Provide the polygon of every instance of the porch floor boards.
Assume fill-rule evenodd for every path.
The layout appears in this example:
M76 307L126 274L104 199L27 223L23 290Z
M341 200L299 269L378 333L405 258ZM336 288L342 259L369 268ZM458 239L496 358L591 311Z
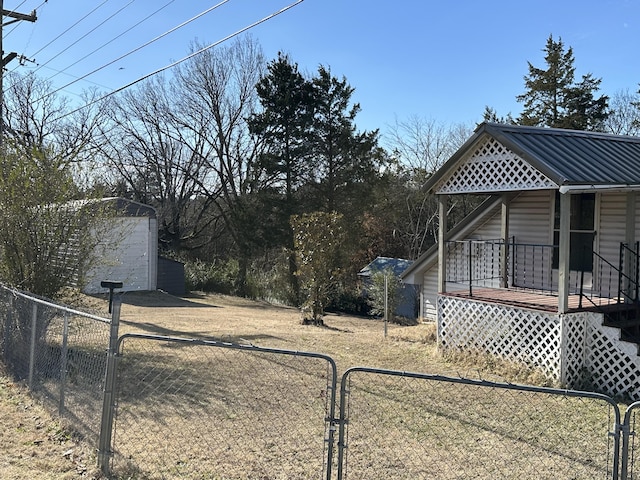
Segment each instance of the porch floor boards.
M549 312L558 312L558 296L552 294L519 289L474 287L472 293L470 297L468 290L448 292L444 295L455 297L490 303L496 303L518 307L544 311ZM593 310L593 305L585 300L580 308L580 295L570 295L568 299L569 311L575 312L582 311Z

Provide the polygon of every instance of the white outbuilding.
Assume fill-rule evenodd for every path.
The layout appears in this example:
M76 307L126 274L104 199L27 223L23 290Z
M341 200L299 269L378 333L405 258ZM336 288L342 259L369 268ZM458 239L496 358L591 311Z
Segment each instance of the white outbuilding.
M82 290L88 294L104 293L105 289L101 287L101 281L107 280L123 282L122 291L151 291L157 289L158 247L158 231L156 211L153 207L123 198L103 198L100 203L116 213L112 215L108 215L105 220L106 224L97 229L98 241L95 251L95 263L85 275Z

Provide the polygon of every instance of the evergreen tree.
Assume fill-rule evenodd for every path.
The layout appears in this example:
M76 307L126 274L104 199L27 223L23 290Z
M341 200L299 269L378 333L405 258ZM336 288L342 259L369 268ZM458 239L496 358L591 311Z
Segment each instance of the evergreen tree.
M297 64L291 62L287 55L279 53L277 59L269 63L266 75L262 77L256 86L257 93L263 110L249 117L249 128L251 133L261 139L264 144L265 150L260 159L260 164L266 183L276 195L269 198L282 200L275 202L269 210L277 212L273 229L277 230L283 237L284 246L289 250L289 277L292 293L291 301L295 303L299 302L299 288L296 274L297 268L295 255L293 251L293 234L289 221L291 216L299 213L299 197L296 193L308 177L310 153L310 135L313 119L313 86L298 70Z
M524 103L524 108L517 120L518 124L524 125L593 130L601 130L608 115L608 96L595 97L601 82L590 74L582 76L582 81L574 83L575 73L573 48L566 49L561 39L556 42L550 34L544 50L546 69L538 68L528 62L529 73L524 77L526 92L516 97L518 101Z
M369 195L372 187L372 179L376 176L378 163L383 159L378 144L378 131L356 132L355 118L360 109L360 104L350 105L354 88L349 85L344 77L340 80L332 76L328 68L320 65L318 75L312 79L314 90L313 155L313 165L311 183L316 187L318 203L317 207L325 211L337 211L345 215L353 210L354 204L362 205L365 197Z

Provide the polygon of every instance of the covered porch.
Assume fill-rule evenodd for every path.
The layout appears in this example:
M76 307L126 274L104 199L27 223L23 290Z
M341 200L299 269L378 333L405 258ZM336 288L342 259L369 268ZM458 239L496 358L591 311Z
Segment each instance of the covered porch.
M442 263L445 267L446 281L441 294L462 298L472 298L478 301L491 302L537 309L550 312L567 313L582 311L614 312L638 306L640 279L640 245L637 241L631 245L621 242L619 246L618 257L613 263L590 249L577 252L570 249L567 254L570 258L565 291L566 301L560 302L560 249L558 245L517 244L514 237L508 242L497 240L478 240L446 241ZM559 306L563 302L563 311Z
M591 132L485 123L479 126L472 137L426 182L425 190L437 197L439 222L437 245L418 260L405 275L408 280L422 274L422 317L437 320L439 344L445 349L480 351L508 360L533 365L566 386L579 386L584 382L601 391L640 399L640 382L636 373L640 367L638 348L640 341L639 263L640 215L640 139ZM449 226L448 212L459 195L488 195L487 201L458 224Z

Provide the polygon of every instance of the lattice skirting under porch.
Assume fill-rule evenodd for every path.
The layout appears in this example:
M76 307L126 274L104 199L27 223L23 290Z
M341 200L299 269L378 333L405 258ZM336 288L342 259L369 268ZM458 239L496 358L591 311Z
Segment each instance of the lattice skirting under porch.
M438 340L444 349L467 349L485 352L509 361L521 362L539 368L544 374L570 388L588 388L615 396L620 395L640 401L640 361L636 345L619 340L620 330L603 326L603 315L593 312L582 312L562 315L558 314L447 296L438 296Z

